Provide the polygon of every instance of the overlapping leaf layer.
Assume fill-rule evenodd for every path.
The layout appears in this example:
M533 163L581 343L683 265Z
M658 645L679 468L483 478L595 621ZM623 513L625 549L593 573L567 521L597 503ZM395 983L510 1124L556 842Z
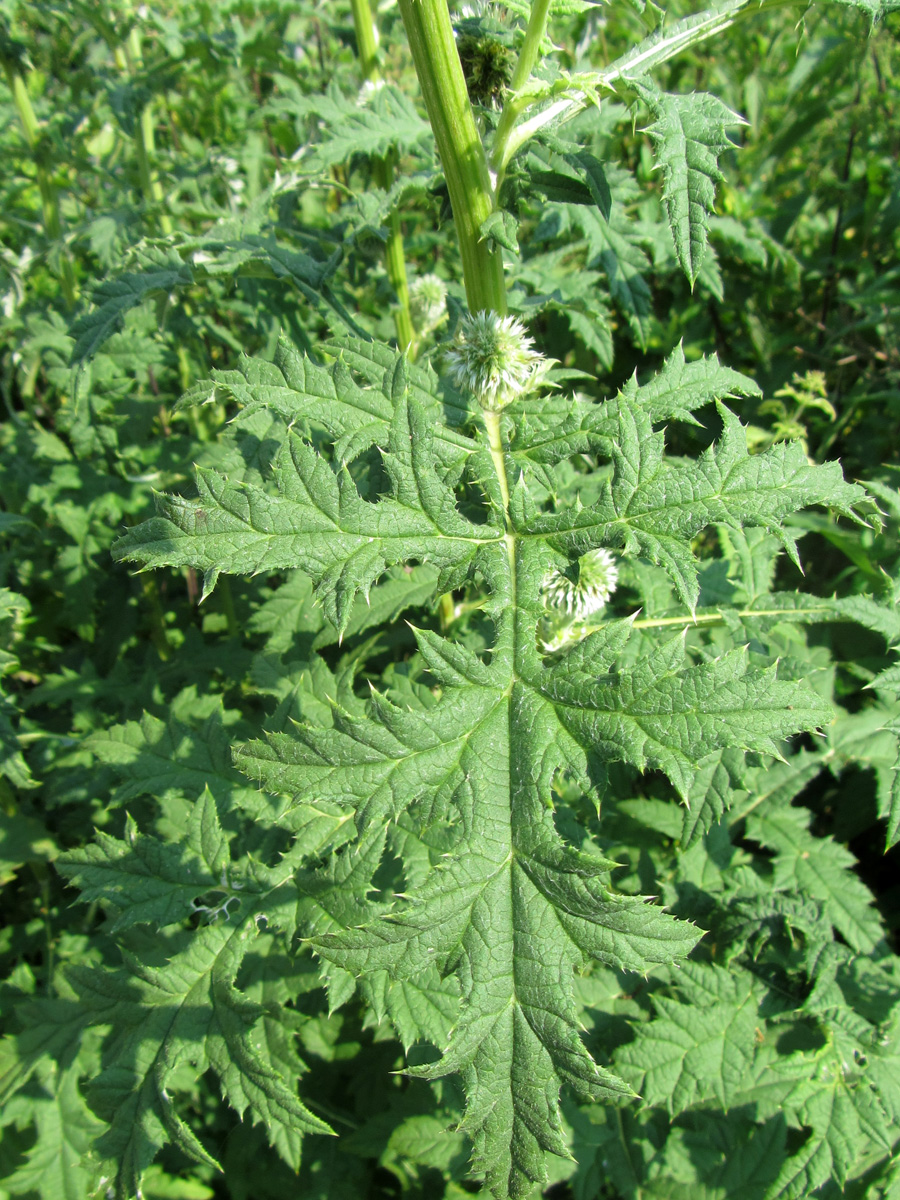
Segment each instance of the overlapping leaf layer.
M429 628L416 631L419 660L430 681L432 703L416 708L375 691L365 708L334 698L330 718L306 722L243 748L237 762L269 792L286 797L277 824L298 834L308 826L310 805L351 818L354 832L318 881L312 865L296 878L307 932L321 958L370 987L377 978L417 986L455 976L460 1008L437 1061L411 1069L424 1079L461 1072L468 1097L463 1127L475 1145L474 1165L498 1196L521 1194L544 1175L544 1150L566 1155L557 1098L564 1081L585 1099L617 1100L630 1094L626 1084L590 1057L579 1031L573 971L588 960L639 973L688 955L702 932L642 899L612 889L608 874L615 864L561 836L554 818L554 791L562 779L603 802L614 762L662 770L685 797L713 756L738 749L775 756L784 737L828 723L829 707L803 683L754 665L742 649L693 662L678 632L635 661L630 659L631 620L611 621L559 656L542 656L538 640L544 574L599 546L611 546L664 567L684 604L696 605L699 584L689 539L711 524L736 530L745 525L780 533L782 518L808 504L830 504L851 517L864 492L842 480L838 467L813 467L795 445L749 457L740 424L719 404L723 435L697 462L668 461L655 423L752 385L710 360L688 366L678 354L646 388L630 387L609 404L555 412L556 402L525 402L503 421L507 448L491 447L486 429L449 396L454 424L445 424L434 377L380 347L335 346L332 367L320 368L284 349L276 367L252 364L220 382L251 411L270 403L291 422L264 483L232 482L214 471L201 473L198 499L163 499L159 516L120 539L115 553L125 560L201 568L211 588L218 573L299 569L311 578L326 615L340 631L347 626L355 603L395 564L430 564L435 593L475 586L493 626L493 641L481 652ZM607 459L611 468L592 504L550 511L533 499L523 475L503 502L517 455L557 462L588 445ZM375 904L366 900L388 830L403 819L427 845L430 865L414 894ZM380 443L381 488L362 488L359 464ZM457 492L467 478L483 490L481 512L466 511Z

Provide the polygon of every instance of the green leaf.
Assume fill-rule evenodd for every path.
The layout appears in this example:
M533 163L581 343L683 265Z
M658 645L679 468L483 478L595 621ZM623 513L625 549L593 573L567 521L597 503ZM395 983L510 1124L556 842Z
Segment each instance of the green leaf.
M766 1200L799 1200L830 1181L843 1187L857 1167L866 1146L879 1157L891 1154L895 1140L898 1090L896 1083L897 1052L896 1019L888 1030L880 1032L847 1007L823 1013L824 1045L814 1053L797 1052L773 1064L772 1073L780 1072L792 1082L789 1107L795 1111L793 1123L810 1131L804 1144L785 1162L766 1195Z
M751 459L741 425L720 406L724 437L695 463L669 462L652 422L681 415L731 389L748 392L753 385L711 361L689 365L676 353L657 382L628 386L594 426L566 432L547 457L565 457L583 436L612 460L596 504L541 514L524 478L511 485L508 506L497 467L506 450L487 419L459 448L487 501L479 524L462 517L452 487L459 475L437 469L434 402L420 400L402 361L388 348L358 342L347 349L349 367L378 389L379 420L389 425L383 493L365 500L347 467L316 451L294 430L282 435L270 481L242 485L202 472L200 500L165 500L164 517L137 527L118 544L118 555L145 563L194 564L205 571L301 569L310 575L334 625L346 630L356 593L366 593L388 567L413 559L440 568L436 592L480 576L495 637L486 656L426 629L417 629L418 659L436 690L374 693L365 708L352 696L310 709L310 717L241 750L240 766L267 789L291 798L277 819L282 828L303 830L314 807L352 817L351 841L319 865L297 873L290 921L300 921L326 968L333 1004L345 1001L355 975L377 1018L390 1015L405 1041L437 1038L442 1058L411 1073L427 1079L460 1072L468 1097L462 1127L475 1144L474 1164L497 1197L518 1196L545 1179L545 1152L567 1153L557 1104L561 1082L585 1098L613 1100L629 1095L626 1084L593 1060L580 1036L573 972L589 959L638 973L685 956L699 932L639 897L616 893L607 876L615 863L565 842L554 821L554 785L563 777L587 795L604 796L611 761L664 770L682 796L689 795L713 753L746 749L777 756L781 739L828 721L831 707L804 685L752 666L745 648L691 662L681 635L635 655L631 621L612 620L564 653L545 659L537 649L546 570L598 545L613 543L661 562L689 602L698 589L690 539L707 524L772 527L804 503L831 503L849 514L865 493L843 482L836 467L812 467L798 446L779 446ZM423 845L402 866L407 878L383 898L370 898L388 831L424 830ZM744 1043L746 996L733 996L734 1027L721 1030L721 1054L731 1090L732 1057ZM527 445L526 422L553 418L539 401L507 409L512 446ZM337 445L344 436L340 406L320 419ZM269 368L246 365L249 405Z
M39 1092L30 1102L35 1123L37 1138L24 1163L2 1181L2 1187L12 1195L37 1194L44 1200L83 1200L92 1190L94 1175L84 1162L92 1141L103 1132L104 1126L88 1109L78 1088L80 1065L76 1064L61 1072L49 1071Z
M194 798L207 787L219 798L251 812L270 811L263 800L249 788L231 764L231 745L225 710L218 706L196 729L172 716L165 722L146 712L140 720L112 726L85 739L86 746L100 761L113 764L124 779L113 795L114 803L125 803L137 796L151 794L163 798L185 794Z
M408 1118L394 1130L388 1142L387 1155L399 1157L438 1170L451 1170L465 1163L466 1151L464 1135L447 1129L447 1122L438 1117L427 1115L417 1115Z
M646 249L648 241L646 230L635 216L625 211L624 202L632 199L630 187L624 186L621 201L618 188L613 194L613 204L608 222L593 204L568 202L544 215L542 225L555 215L562 220L556 235L566 235L568 225L580 231L587 241L588 267L600 269L606 277L610 296L625 316L639 345L645 347L650 334L652 315L651 292L647 280L651 267Z
M58 853L57 843L45 825L37 819L21 813L6 814L0 811L0 883L5 883L13 879L18 868L27 863L34 863L52 860Z
M616 1095L614 1080L593 1069L577 1039L571 988L564 966L585 952L615 966L639 970L689 949L696 937L638 900L614 895L601 881L606 864L563 848L542 800L557 768L568 767L591 785L583 746L642 765L660 765L684 785L690 779L690 761L701 759L716 740L751 739L755 720L769 728L790 701L759 674L745 677L739 659L685 670L680 637L632 670L604 678L603 666L628 636L628 622L584 642L556 667L531 681L509 687L501 636L491 668L432 634L419 632L420 648L431 669L451 692L427 713L406 713L377 697L366 720L341 717L330 731L307 726L249 747L240 761L268 788L355 805L357 823L366 828L396 817L411 802L439 824L458 812L443 865L409 903L368 928L315 937L318 952L343 968L369 975L386 970L404 980L464 955L463 1013L439 1067L416 1072L429 1077L456 1068L470 1082L467 1128L475 1137L477 1165L491 1174L492 1186L516 1188L540 1169L539 1147L561 1150L557 1137L535 1142L525 1113L537 1103L552 1122L553 1081L559 1075L590 1095ZM733 723L698 715L698 697L709 695L711 712L721 713L729 679L742 698ZM680 693L691 714L684 723L678 718ZM487 777L477 764L488 760L495 764ZM521 570L530 575L524 549Z
M685 809L682 823L681 840L684 850L690 849L731 807L734 802L736 792L740 795L746 782L743 756L732 747L726 747L701 765L697 773L691 795L691 806Z
M140 1188L141 1175L164 1143L171 1140L193 1160L215 1166L215 1160L177 1115L169 1092L179 1067L189 1066L198 1074L210 1067L218 1074L224 1095L240 1115L249 1108L254 1121L262 1120L272 1141L306 1132L329 1133L329 1127L310 1112L267 1060L251 1028L262 1012L234 990L234 978L251 942L257 922L252 915L248 923L232 924L226 919L196 931L185 950L174 955L164 968L154 968L127 957L126 969L116 972L73 968L70 977L92 1022L113 1028L104 1045L102 1070L89 1086L92 1106L110 1125L96 1144L95 1152L110 1163L116 1197L127 1200Z
M396 351L348 338L325 345L336 361L326 368L301 355L283 337L278 340L274 363L247 357L241 358L238 370L215 372L209 384L185 398L190 403L233 400L243 407L237 418L238 427L260 411L274 412L302 430L325 430L334 437L336 454L347 463L372 445L383 445L388 441L394 409L392 397L394 379L402 375L412 396L435 418L441 406L436 377L425 368L409 365ZM435 448L442 463L450 464L475 448L471 440L451 430L437 426ZM358 385L355 376L362 376L363 386Z
M594 206L595 202L594 194L590 186L574 175L558 170L547 170L535 169L528 172L528 184L530 188L551 203Z
M344 312L328 289L327 280L338 264L340 254L322 262L291 246L280 243L268 229L267 210L277 191L273 184L242 217L220 221L207 232L197 236L181 235L165 246L142 243L131 256L134 268L99 285L90 296L94 307L70 327L75 339L71 354L71 364L76 366L89 360L122 325L126 314L151 296L167 296L172 292L217 275L228 276L266 277L283 280L293 285L309 302L318 307L324 297L340 315Z
M385 157L394 146L405 152L422 151L433 145L430 125L418 113L411 98L393 84L382 84L362 98L346 96L334 85L325 94L303 95L298 91L272 105L273 110L291 114L302 122L301 144L307 146L303 164L308 170L323 171L338 164L347 164L354 155ZM316 117L320 123L320 138L310 146L305 131L308 117Z
M681 967L679 987L687 999L683 1000L655 993L652 998L657 1017L636 1031L636 1040L616 1052L615 1063L640 1092L646 1103L664 1105L672 1116L713 1098L724 1108L732 1107L742 1087L749 1063L753 1059L759 1005L749 972L733 974L721 968L688 962Z
M893 734L896 745L895 759L888 786L888 795L886 851L891 849L900 839L900 719L893 718L884 727ZM882 671L867 687L881 689L900 698L900 665L895 664Z
M843 846L829 837L817 837L808 832L812 814L804 808L791 806L788 801L770 802L749 816L747 822L747 836L775 851L774 868L774 884L776 888L793 890L822 902L826 917L856 951L871 953L883 937L880 919L872 904L873 896L851 869L856 861Z
M499 246L516 254L520 253L516 236L518 223L512 214L504 210L498 210L491 213L489 217L483 222L480 228L481 240L489 239Z
M780 523L788 513L815 503L829 504L850 517L866 495L861 487L844 482L838 464L810 465L800 445L794 442L779 444L752 458L747 451L744 431L737 419L719 403L718 408L724 426L722 439L691 464L678 465L665 462L663 434L653 434L651 421L645 410L625 404L616 415L617 429L609 440L614 473L604 485L598 502L579 511L537 516L518 525L523 537L547 537L555 547L575 556L602 545L620 546L629 554L640 554L667 569L683 602L694 607L698 596L697 571L689 547L690 539L708 524L753 525L771 531L795 555L794 545Z
M71 360L73 364L81 363L93 357L105 341L121 327L125 314L153 293L169 293L176 287L189 285L193 280L193 270L176 253L148 249L143 256L140 270L121 275L98 286L92 294L94 309L74 323L71 331L75 339Z
M4 1105L26 1084L40 1064L49 1059L66 1066L78 1052L87 1020L86 1016L70 998L24 997L16 1006L17 1019L21 1027L20 1032L7 1034L0 1042L0 1104Z
M511 446L517 460L552 464L571 455L606 451L619 433L624 412L640 410L653 425L675 420L697 423L692 413L710 402L734 396L754 396L760 394L757 386L745 376L720 365L716 356L708 356L687 363L680 345L671 354L660 371L641 387L633 375L616 396L599 403L578 402L554 395L538 400L526 400L511 410L521 414Z
M56 867L79 887L84 901L105 900L119 910L112 926L112 932L139 922L151 922L159 927L178 922L198 911L197 898L211 892L230 894L232 890L227 878L230 857L226 840L219 825L214 797L208 788L190 809L188 841L182 845L142 836L129 815L124 842L98 830L95 843L71 851L58 860Z
M407 396L406 380L398 375L397 388L400 397L384 462L391 479L391 494L371 503L363 500L346 466L334 470L292 431L281 445L272 470L277 493L247 485L234 485L213 471L198 471L199 501L187 501L172 497L159 501L161 516L139 526L117 542L113 551L117 559L155 565L192 565L204 571L206 592L211 591L219 571L253 573L300 567L313 578L328 619L342 632L346 629L357 593L365 595L387 567L413 558L435 564L442 572L438 588L447 591L451 580L464 578L482 546L498 541L497 529L472 524L457 512L451 492L439 481L434 465L432 430L419 403Z
M672 95L661 92L647 81L634 81L632 85L650 109L655 119L646 131L655 143L664 175L663 200L678 260L693 286L698 276L706 249L709 218L715 204L715 185L723 177L718 165L718 156L734 145L727 136L726 128L747 123L718 99L708 94Z

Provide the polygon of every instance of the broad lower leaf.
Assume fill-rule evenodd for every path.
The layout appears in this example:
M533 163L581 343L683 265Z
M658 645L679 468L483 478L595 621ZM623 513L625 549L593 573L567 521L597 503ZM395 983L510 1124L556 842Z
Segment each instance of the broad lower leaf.
M502 418L513 447L530 445L529 420L547 429L549 463L590 447L611 462L594 504L544 513L524 478L510 485L500 423L469 418L471 432L452 432L462 466L443 465L434 450L449 431L432 396L386 347L356 343L342 351L354 378L281 355L278 373L249 362L242 371L242 404L260 406L334 395L336 406L313 399L307 414L339 453L313 448L294 430L283 435L268 482L238 485L210 472L200 474L200 500L165 500L161 517L137 527L118 543L118 557L149 563L191 564L207 572L303 569L337 629L347 629L355 596L367 593L390 566L414 560L436 570L435 591L481 579L494 640L486 655L425 628L416 631L419 664L433 683L427 690L375 691L364 710L354 696L309 708L309 718L242 749L239 763L259 784L290 799L277 818L281 828L303 832L314 806L352 818L356 840L296 876L293 913L322 957L333 1005L345 1002L356 979L377 1015L391 1016L403 1038L439 1039L442 1058L413 1072L427 1079L460 1072L468 1095L462 1127L474 1141L474 1163L498 1197L518 1196L545 1178L545 1151L566 1155L558 1108L558 1090L565 1081L582 1097L615 1101L631 1094L626 1084L591 1058L580 1035L573 971L589 959L639 973L687 955L700 933L642 898L616 892L608 878L613 862L567 843L556 826L553 796L563 782L602 798L613 762L662 770L685 797L703 777L713 754L725 754L737 779L740 750L778 756L783 738L828 722L831 708L805 685L753 664L744 648L692 660L679 633L634 656L632 621L613 620L561 653L545 658L538 644L547 569L605 544L662 564L684 601L695 603L699 587L689 540L707 525L780 529L784 516L809 503L828 503L851 515L865 493L843 481L836 467L812 467L798 446L781 446L751 458L742 426L720 405L724 436L695 463L668 462L656 423L753 385L710 360L688 365L677 353L655 382L628 386L608 408L578 415L554 442L550 406L513 406ZM385 484L363 496L343 449L349 421L374 401ZM369 897L390 828L422 830L425 843L409 852L406 894L374 901ZM735 1022L721 1030L720 1058L745 1042L744 998L734 995ZM486 498L478 521L465 516L454 487L462 477L477 483Z

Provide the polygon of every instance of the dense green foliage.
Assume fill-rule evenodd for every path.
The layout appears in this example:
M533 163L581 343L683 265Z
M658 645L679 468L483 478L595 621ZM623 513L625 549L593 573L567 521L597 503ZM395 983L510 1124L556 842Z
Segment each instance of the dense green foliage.
M446 183L397 8L379 10L380 50L359 35L362 4L178 0L162 5L1 0L0 352L0 882L3 898L0 1070L0 1197L368 1200L552 1195L555 1200L900 1200L900 756L900 321L900 17L893 2L691 6L558 0L532 75L512 94L531 4L478 5L453 16L458 48L498 190L479 245L503 258L510 305L548 365L504 327L504 364L529 386L483 395Z

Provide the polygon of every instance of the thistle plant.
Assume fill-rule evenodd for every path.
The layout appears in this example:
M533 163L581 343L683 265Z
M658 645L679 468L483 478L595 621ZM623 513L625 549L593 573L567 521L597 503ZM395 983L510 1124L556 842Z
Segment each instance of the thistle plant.
M667 93L652 77L670 59L759 11L738 0L678 20L636 4L651 33L602 69L566 70L552 54L549 0L510 5L516 45L467 82L446 0L397 0L406 45L382 56L368 3L352 3L361 72L372 88L364 105L296 90L294 113L317 119L323 143L298 160L332 205L366 162L379 195L358 200L347 229L376 228L397 307L396 340L377 340L375 304L351 314L334 281L353 238L335 234L327 263L243 229L232 251L252 278L290 278L328 336L302 347L285 334L191 387L182 404L197 421L227 404L234 419L196 471L196 488L157 497L157 515L126 528L112 556L143 570L176 568L214 605L228 576L266 581L246 633L266 640L247 674L259 689L239 723L190 692L177 714L118 725L90 743L112 772L144 772L169 807L154 825L131 818L58 857L57 868L109 917L102 949L82 962L73 942L59 1010L49 1000L15 1050L32 1071L73 1026L88 1036L98 1134L90 1162L107 1195L133 1200L167 1142L214 1180L222 1142L196 1134L191 1087L209 1076L248 1130L257 1123L274 1151L313 1196L342 1191L345 1165L320 1146L350 1123L318 1086L341 1063L340 1024L376 1054L391 1098L349 1145L364 1156L372 1127L396 1119L378 1159L398 1169L406 1194L513 1198L571 1178L575 1197L699 1196L791 1200L807 1195L894 1198L900 1115L896 960L848 850L811 830L812 812L792 802L871 727L832 738L835 670L808 631L855 625L890 643L900 636L895 610L876 596L793 591L804 520L839 542L853 528L875 538L886 501L787 439L752 454L735 406L760 400L756 383L715 356L673 350L604 396L553 340L554 296L529 304L518 234L533 208L591 229L608 264L622 180L595 156L592 121L610 100L648 123L645 150L656 156L669 255L693 285L701 278L727 134L743 119L706 93ZM421 196L448 192L456 244L407 290L398 161L424 142ZM231 227L156 253L157 289L234 233ZM878 809L891 845L900 837L900 792L880 742ZM897 666L865 678L884 697L876 733L895 751ZM420 94L404 95L389 71L408 52ZM600 322L572 303L588 345L602 345ZM215 730L196 753L192 705ZM120 316L138 288L120 287L107 301ZM230 594L222 612L230 636L241 633ZM367 1187L347 1168L353 1200Z

